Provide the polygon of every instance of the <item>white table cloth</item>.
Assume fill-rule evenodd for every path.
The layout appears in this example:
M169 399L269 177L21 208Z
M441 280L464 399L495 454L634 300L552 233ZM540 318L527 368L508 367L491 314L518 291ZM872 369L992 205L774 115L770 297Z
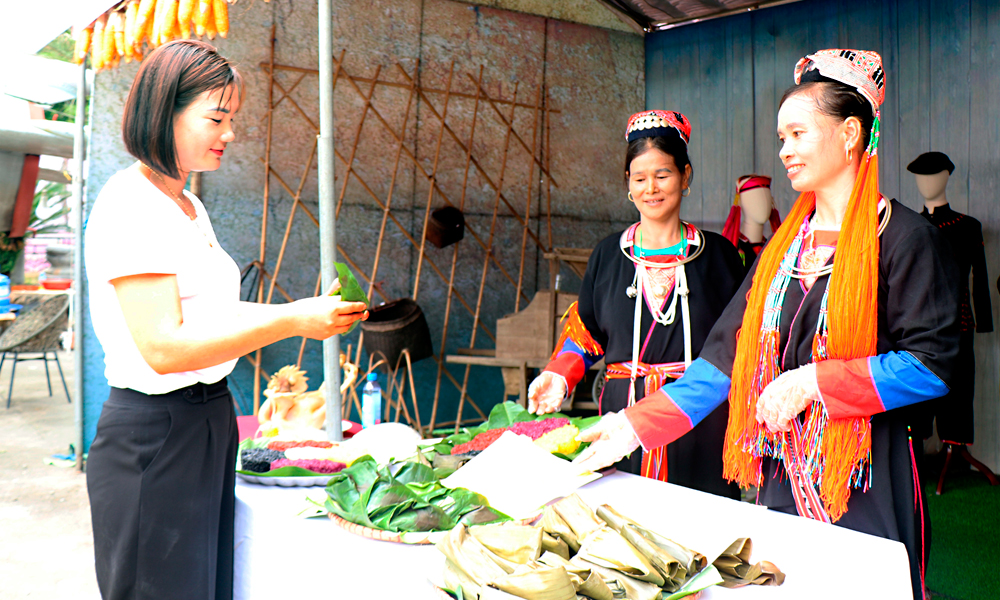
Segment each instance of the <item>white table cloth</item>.
M713 559L738 537L750 537L753 542L752 561L770 560L788 575L781 587L749 586L734 590L712 587L703 596L704 600L723 598L739 599L870 598L912 600L907 554L903 544L838 527L628 474L614 473L579 489L580 496L593 507L607 503L626 516ZM236 489L235 600L272 600L287 598L441 599L429 581L440 581L444 558L434 546L415 546L371 540L346 532L328 519L304 519L296 515L308 507L307 496L322 499L324 488L283 488L253 485L238 481Z

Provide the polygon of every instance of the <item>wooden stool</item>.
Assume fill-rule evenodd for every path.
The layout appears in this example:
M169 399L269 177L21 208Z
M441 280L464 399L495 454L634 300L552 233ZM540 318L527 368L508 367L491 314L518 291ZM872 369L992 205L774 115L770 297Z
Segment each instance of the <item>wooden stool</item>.
M946 453L945 462L941 471L936 490L936 495L941 495L943 488L945 477L954 452L958 452L958 455L986 476L992 487L1000 484L995 474L986 466L973 457L968 450L967 445L948 442L944 442L947 448Z

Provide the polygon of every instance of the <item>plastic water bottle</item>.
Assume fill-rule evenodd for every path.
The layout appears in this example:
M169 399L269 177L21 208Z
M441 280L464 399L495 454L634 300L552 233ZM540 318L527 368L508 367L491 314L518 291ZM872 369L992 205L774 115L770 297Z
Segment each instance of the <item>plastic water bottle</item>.
M0 274L0 313L5 313L9 312L10 306L10 280L8 276Z
M367 379L362 391L362 427L365 428L381 423L382 405L381 389L377 381L377 374L373 372L367 375Z

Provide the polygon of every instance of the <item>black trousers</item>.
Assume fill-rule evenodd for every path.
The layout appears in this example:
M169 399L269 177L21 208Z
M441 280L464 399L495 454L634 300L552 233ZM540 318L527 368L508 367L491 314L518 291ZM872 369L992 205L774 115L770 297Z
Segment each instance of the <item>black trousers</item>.
M164 395L147 395L133 390L113 388L103 407L87 463L87 484L91 508L98 584L104 600L231 600L233 591L234 515L235 464L238 436L235 414L225 378L216 384L196 384Z

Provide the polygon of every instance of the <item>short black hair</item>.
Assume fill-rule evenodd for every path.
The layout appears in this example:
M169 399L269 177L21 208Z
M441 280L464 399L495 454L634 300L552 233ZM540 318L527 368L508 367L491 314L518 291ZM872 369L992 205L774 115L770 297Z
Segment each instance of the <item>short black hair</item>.
M682 175L686 172L686 167L691 164L687 149L687 145L676 130L670 129L666 135L651 137L641 137L629 142L626 153L625 164L625 182L627 187L632 161L636 158L650 149L657 149L673 157L676 166Z
M180 177L173 125L174 118L204 92L232 89L242 98L244 89L242 76L212 45L198 40L175 40L158 47L143 61L131 87L124 109L122 123L122 136L127 151L154 171L175 179Z

